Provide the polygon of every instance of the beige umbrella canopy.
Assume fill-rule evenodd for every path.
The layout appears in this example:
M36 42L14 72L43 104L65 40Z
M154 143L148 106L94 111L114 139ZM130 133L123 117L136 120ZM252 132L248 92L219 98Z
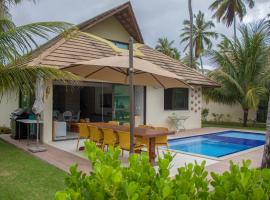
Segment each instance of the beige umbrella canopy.
M129 56L114 56L98 59L75 63L63 68L63 69L71 72L86 79L92 79L106 81L116 83L124 84L128 84ZM134 85L147 85L157 87L167 88L182 87L190 87L183 78L162 68L152 63L139 58L133 58L134 73L133 75Z

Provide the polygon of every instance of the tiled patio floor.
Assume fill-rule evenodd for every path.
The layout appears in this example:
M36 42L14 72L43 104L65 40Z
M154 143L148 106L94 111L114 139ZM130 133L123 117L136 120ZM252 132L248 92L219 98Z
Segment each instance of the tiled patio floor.
M87 173L91 170L90 164L86 157L82 151L76 153L76 140L70 140L66 141L51 142L48 144L44 145L48 150L44 152L32 154L43 160L63 170L68 172L69 166L74 163L78 163L79 169L80 169ZM236 163L241 163L243 159L245 160L250 159L252 162L252 167L260 167L263 151L263 147L261 147L256 149L245 152L244 153L236 154L232 157L230 157L221 161L219 160L210 159L187 154L177 153L176 154L172 163L171 176L174 176L178 168L188 163L194 163L196 160L199 164L204 160L206 160L206 170L210 172L214 171L221 173L229 169L229 161L231 160ZM222 128L200 128L202 129L189 130L182 132L170 137L171 138L187 137L188 136L206 134L220 131L229 130ZM27 151L27 146L25 141L19 141L11 139L9 135L0 135L0 138L22 149ZM123 158L121 158L123 165L127 164L128 153L125 153Z

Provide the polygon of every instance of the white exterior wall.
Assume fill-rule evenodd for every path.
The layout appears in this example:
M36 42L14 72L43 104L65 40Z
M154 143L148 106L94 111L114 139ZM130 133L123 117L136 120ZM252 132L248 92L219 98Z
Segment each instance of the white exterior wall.
M205 108L209 109L209 113L207 119L209 121L215 120L212 114L212 113L219 114L224 114L223 121L230 122L240 122L240 119L243 119L243 111L240 104L229 105L218 103L217 103L210 101L207 103L204 99L202 107ZM251 120L255 120L256 118L256 110L250 110L249 113L248 119Z
M1 100L0 98L0 126L10 127L10 115L14 110L18 108L19 104L19 98L18 94L14 92L15 93L9 93L3 96Z
M53 108L53 86L52 81L50 81L46 83L44 98L44 110L42 116L43 121L44 121L43 125L42 140L45 143L52 141L52 132L53 120L52 116Z
M164 89L160 88L147 87L146 98L146 123L150 125L157 126L163 126L167 127L171 129L174 129L168 118L170 116L174 113L178 116L187 116L189 117L184 124L184 125L186 129L190 129L201 128L201 104L202 100L201 87L196 87L193 89L189 89L189 110L173 110L167 111L169 110L164 110Z

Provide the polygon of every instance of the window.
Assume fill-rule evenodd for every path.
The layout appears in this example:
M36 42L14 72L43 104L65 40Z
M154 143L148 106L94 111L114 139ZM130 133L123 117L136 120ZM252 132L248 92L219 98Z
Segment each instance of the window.
M188 110L188 89L186 88L172 88L170 89L165 89L164 92L164 110Z
M114 45L115 45L119 48L128 50L129 48L129 44L127 43L125 43L117 41L110 41L114 43Z

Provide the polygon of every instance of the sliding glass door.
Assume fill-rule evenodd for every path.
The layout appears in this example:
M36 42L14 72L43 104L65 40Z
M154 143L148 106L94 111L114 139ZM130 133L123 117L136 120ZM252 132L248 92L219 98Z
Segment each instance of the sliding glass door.
M113 120L119 121L122 123L129 122L130 118L129 106L130 106L129 86L127 85L115 85L117 84L113 85ZM134 90L135 98L134 96L135 108L135 122L138 124L142 124L144 119L144 88L140 86L135 86L135 92Z
M125 122L129 122L130 113L129 112L129 98L130 100L129 93L129 87L126 85L113 85L113 120L119 121L123 123Z

